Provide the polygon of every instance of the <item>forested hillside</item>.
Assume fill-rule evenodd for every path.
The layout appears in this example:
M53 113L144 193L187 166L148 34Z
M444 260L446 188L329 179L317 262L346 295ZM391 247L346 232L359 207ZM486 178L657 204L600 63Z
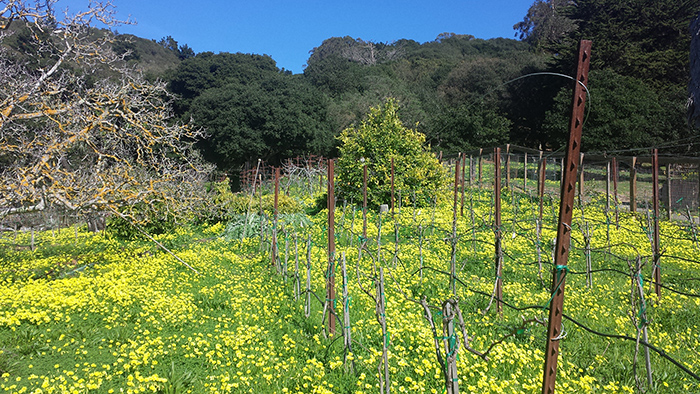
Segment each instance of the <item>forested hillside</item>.
M201 53L182 62L168 77L170 89L181 96L177 109L181 116L207 128L211 137L201 144L207 156L223 169L232 169L261 157L274 163L287 156L305 153L334 155L335 140L331 137L358 121L368 109L390 97L396 98L402 107L401 115L404 122L424 133L433 150L447 154L509 142L534 148L559 149L565 141L571 81L559 74L571 75L578 40L593 39L593 57L590 81L590 108L585 129L584 146L585 151L611 152L655 147L672 152L697 153L696 134L686 126L685 110L689 72L690 23L700 10L696 1L658 1L638 0L622 3L613 0L537 1L514 29L518 39L500 38L485 40L465 34L441 33L434 41L422 43L397 37L395 42L379 43L351 37L331 37L312 49L303 75L293 75L277 68L273 59L262 55Z
M564 144L568 120L572 68L579 39L592 39L593 47L589 108L582 148L589 152L620 152L657 147L666 152L697 154L697 134L687 126L685 109L689 79L690 24L700 11L696 0L637 0L622 2L614 0L537 0L514 28L514 38L479 39L467 34L439 33L434 41L421 43L399 37L393 42L373 42L347 36L329 38L310 50L304 73L295 75L278 67L274 59L264 54L197 52L168 36L156 42L116 33L111 40L111 49L128 65L140 68L150 81L161 77L175 96L174 109L178 119L206 129L208 137L198 143L203 154L223 171L236 171L242 164L262 159L276 164L287 157L303 154L335 155L339 132L358 122L368 109L392 97L400 104L403 123L425 134L432 149L448 155L481 147L487 148L508 142L529 147L557 150ZM30 49L32 38L20 30L3 42L19 60ZM93 34L115 34L102 29ZM99 72L89 78L100 79Z

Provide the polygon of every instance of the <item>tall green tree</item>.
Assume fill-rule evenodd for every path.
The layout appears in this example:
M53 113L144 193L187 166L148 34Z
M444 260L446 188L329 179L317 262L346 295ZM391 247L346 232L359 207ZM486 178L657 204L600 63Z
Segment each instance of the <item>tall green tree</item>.
M683 109L683 101L660 97L658 90L640 79L620 75L611 70L592 70L589 76L589 89L591 97L587 104L589 111L585 119L582 149L591 152L617 152L643 148L660 147L675 153L682 152L687 153L693 147L685 143L690 134L684 124ZM547 114L543 127L544 134L549 142L549 147L554 149L564 146L567 138L571 97L571 87L561 89L555 100L555 105ZM674 92L665 92L666 96L673 95L677 98L682 98L682 89ZM677 145L674 141L680 141Z
M192 119L195 124L206 129L207 137L198 144L206 158L216 164L220 170L234 172L244 163L260 158L273 163L278 163L285 158L306 153L327 154L333 147L334 142L327 120L327 104L324 96L300 76L295 76L278 69L273 59L268 56L205 52L184 60L170 76L168 85L171 91L180 96L175 105L182 119Z
M340 155L337 166L338 179L336 185L342 197L349 200L362 201L363 167L367 166L370 177L368 188L368 203L372 206L388 203L391 191L390 176L392 158L395 166L395 190L401 191L403 196L415 195L418 202L425 202L434 195L435 191L446 183L444 169L424 144L425 136L417 131L407 128L401 121L399 115L399 104L393 99L388 99L384 104L371 108L365 119L356 127L345 129L340 136Z

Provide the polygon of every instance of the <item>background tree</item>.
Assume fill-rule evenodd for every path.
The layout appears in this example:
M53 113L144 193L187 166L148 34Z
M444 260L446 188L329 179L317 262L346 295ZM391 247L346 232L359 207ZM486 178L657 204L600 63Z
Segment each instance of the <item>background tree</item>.
M207 130L207 137L198 144L204 156L217 165L220 170L235 173L246 162L262 159L275 164L286 158L308 153L325 154L333 148L333 137L327 122L327 109L324 95L319 93L305 80L298 76L291 75L277 68L276 63L268 56L223 53L215 55L211 53L201 53L182 62L170 76L169 89L180 96L175 108L183 120L191 118L194 124Z
M568 8L575 6L575 2L571 0L536 0L530 8L523 21L515 24L513 28L517 31L516 35L521 39L529 43L534 47L540 49L550 48L554 44L560 43L568 34L576 29L576 21L567 16Z
M357 202L362 201L363 167L367 165L371 183L368 187L368 204L375 207L389 202L391 188L390 181L391 161L393 157L395 166L395 189L402 192L402 196L407 199L413 193L419 203L425 203L447 181L443 167L425 145L425 136L404 126L398 115L399 105L394 99L388 99L383 105L372 108L365 119L357 127L345 129L339 137L340 143L339 149L340 153L337 165L337 187L341 197Z
M691 45L690 68L690 75L688 109L688 120L689 124L695 127L700 127L700 12L692 23L689 30L692 38Z
M613 152L653 146L667 149L677 153L687 153L693 146L687 142L688 132L681 115L683 108L681 101L676 101L676 108L669 108L665 106L674 101L659 99L657 90L642 80L627 76L622 76L610 70L592 70L589 76L589 88L591 97L587 104L589 108L585 122L585 137L582 141L582 149L589 152ZM554 146L563 146L567 138L571 96L570 89L565 88L557 95L554 106L547 114L542 130ZM674 141L680 141L677 145Z
M0 47L0 142L0 217L52 208L82 215L120 211L124 214L140 215L149 210L166 211L181 217L187 214L193 205L200 202L207 173L188 143L200 137L202 131L172 122L164 84L148 84L137 74L118 68L125 60L112 51L114 34L94 34L89 21L96 20L108 25L115 25L111 3L95 4L87 11L65 16L64 20L57 20L47 2L39 1L32 3L20 0L6 2L2 14L4 39L11 35L10 25L18 24L35 33L29 52L18 58L6 56L8 48ZM118 77L91 82L88 76L108 67ZM139 213L131 210L137 206L142 207ZM42 67L37 67L36 59L41 59Z

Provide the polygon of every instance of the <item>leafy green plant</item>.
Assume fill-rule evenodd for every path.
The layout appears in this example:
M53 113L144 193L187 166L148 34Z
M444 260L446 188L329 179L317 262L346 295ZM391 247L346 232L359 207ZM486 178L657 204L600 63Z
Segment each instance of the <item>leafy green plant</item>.
M164 383L158 392L162 394L179 394L186 393L195 380L195 376L191 370L175 370L175 362L171 362L170 368L166 373L167 382Z
M372 206L388 203L391 191L391 161L394 160L394 185L396 191L401 191L406 195L413 191L416 195L418 203L423 203L447 182L444 169L424 145L425 136L419 132L405 127L398 116L399 104L393 99L389 99L381 106L371 108L367 117L358 127L345 129L339 137L341 144L339 148L340 154L337 165L337 187L338 195L349 200L362 201L363 167L367 165L368 175L368 204Z
M143 203L139 203L129 207L127 213L130 217L134 218L133 222L119 216L114 216L108 219L106 229L118 239L129 240L142 239L143 235L139 232L135 226L140 226L142 230L152 235L174 232L177 223L175 215L165 207L165 204L156 202L149 204Z

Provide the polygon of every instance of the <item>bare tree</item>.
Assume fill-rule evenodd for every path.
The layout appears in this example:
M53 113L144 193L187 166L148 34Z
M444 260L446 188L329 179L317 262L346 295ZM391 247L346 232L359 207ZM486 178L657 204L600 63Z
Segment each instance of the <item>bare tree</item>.
M66 11L62 20L56 19L52 7L55 1L2 0L0 17L0 219L8 215L38 211L53 207L83 214L120 211L128 216L134 206L156 207L180 214L201 200L202 183L208 170L190 145L203 135L202 131L172 122L168 94L163 83L147 83L136 70L124 68L124 54L116 55L110 48L115 35L108 31L100 33L90 25L96 21L110 27L121 23L114 18L114 8L110 2L92 3L87 11L71 14ZM28 32L32 50L18 55L2 42L18 31Z

